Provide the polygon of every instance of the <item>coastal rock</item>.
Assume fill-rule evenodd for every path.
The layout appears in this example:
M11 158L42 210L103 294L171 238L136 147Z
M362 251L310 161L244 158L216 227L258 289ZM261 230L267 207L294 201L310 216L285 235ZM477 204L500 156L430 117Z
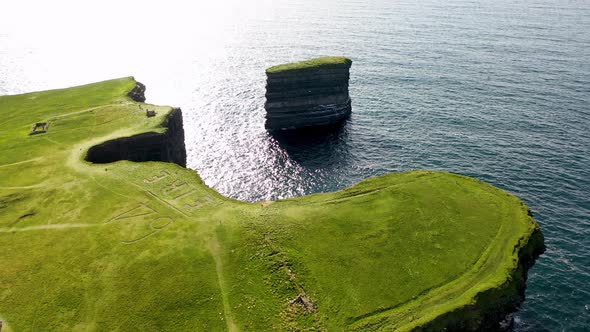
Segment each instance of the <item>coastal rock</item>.
M134 101L139 102L145 102L146 98L145 96L146 86L140 82L136 82L136 86L127 94L128 97Z
M344 121L351 113L351 101L348 89L350 76L349 71L353 61L342 57L325 57L301 62L272 67L266 70L267 80L265 110L266 108L266 129L273 130L296 129L307 127L330 125Z
M121 160L128 160L137 162L148 161L157 161L172 162L184 167L186 167L186 153L184 141L184 134L182 112L179 108L175 108L167 117L163 125L167 129L165 133L149 132L108 141L90 148L85 158L86 161L100 164L113 162Z

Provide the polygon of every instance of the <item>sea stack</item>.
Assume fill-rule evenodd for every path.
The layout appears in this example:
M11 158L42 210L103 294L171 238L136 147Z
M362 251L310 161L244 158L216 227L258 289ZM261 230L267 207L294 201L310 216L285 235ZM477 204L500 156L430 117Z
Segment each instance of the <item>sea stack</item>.
M352 62L349 58L342 57L323 57L305 61L275 66L266 70L267 79L266 96L266 128L270 130L285 130L336 124L346 119L351 114L351 101L348 90L349 82L349 72Z

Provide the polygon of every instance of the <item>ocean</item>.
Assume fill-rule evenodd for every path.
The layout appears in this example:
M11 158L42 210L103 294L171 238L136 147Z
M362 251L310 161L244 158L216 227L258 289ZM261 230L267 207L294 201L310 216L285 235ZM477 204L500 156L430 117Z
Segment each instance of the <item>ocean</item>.
M188 166L198 171L204 182L227 196L246 201L272 200L341 189L373 176L416 169L432 169L464 174L486 181L519 196L532 210L545 235L547 250L530 271L525 302L515 316L515 331L590 331L590 2L583 0L423 0L328 0L222 1L192 4L181 1L104 1L88 3L60 0L49 2L9 1L0 13L0 95L69 86L129 75L146 84L148 102L178 106L184 110ZM265 68L277 64L326 55L343 55L352 58L350 89L353 107L351 118L336 130L290 137L271 136L264 128Z

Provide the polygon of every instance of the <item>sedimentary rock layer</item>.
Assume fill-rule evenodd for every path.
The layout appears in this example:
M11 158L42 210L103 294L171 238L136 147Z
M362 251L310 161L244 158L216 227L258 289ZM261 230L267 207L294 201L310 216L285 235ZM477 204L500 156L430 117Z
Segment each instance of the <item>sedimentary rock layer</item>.
M96 163L109 163L121 160L129 160L138 162L147 161L159 161L172 162L184 167L186 167L186 157L182 113L180 109L176 108L167 115L166 120L163 126L167 128L166 133L149 132L129 137L120 138L108 141L90 148L86 156L85 160Z
M351 112L351 101L348 90L349 80L349 71L352 61L342 58L320 58L303 63L312 63L317 60L322 60L319 64L312 66L294 65L283 70L272 70L274 67L267 70L266 111L266 127L271 130L280 129L295 129L305 127L328 125L340 122L348 117Z

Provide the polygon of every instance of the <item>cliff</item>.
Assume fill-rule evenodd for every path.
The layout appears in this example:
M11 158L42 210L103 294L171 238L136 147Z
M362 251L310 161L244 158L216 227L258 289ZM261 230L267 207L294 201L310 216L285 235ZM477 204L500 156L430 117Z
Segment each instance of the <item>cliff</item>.
M109 163L121 160L128 160L137 162L150 161L159 161L175 163L186 168L186 155L182 114L180 108L175 108L167 115L162 126L166 129L164 133L152 132L142 133L137 135L110 140L90 148L84 160L99 164Z
M239 202L222 196L203 183L196 172L185 168L181 110L133 102L128 94L139 85L130 77L66 89L0 97L0 115L11 114L11 121L0 124L0 200L0 315L5 331L38 330L41 325L44 331L95 330L237 331L304 330L331 331L465 331L496 330L499 322L522 301L527 270L543 249L543 237L537 224L517 197L476 179L444 172L416 171L373 177L344 190L264 203ZM51 121L51 126L43 133L28 135L32 123ZM122 160L171 162L115 162Z
M535 261L545 250L544 238L539 228L535 227L530 234L525 234L514 248L515 262L506 279L498 285L478 293L472 302L441 315L421 326L414 327L411 331L418 332L454 331L475 332L480 331L489 332L509 330L513 323L511 313L515 312L525 299L526 282L528 270L534 265Z
M352 64L351 60L340 57L326 57L272 67L266 70L267 80L265 108L267 112L266 117L266 128L271 130L280 129L293 129L334 124L344 120L351 114L351 101L348 89L350 76L349 71Z

